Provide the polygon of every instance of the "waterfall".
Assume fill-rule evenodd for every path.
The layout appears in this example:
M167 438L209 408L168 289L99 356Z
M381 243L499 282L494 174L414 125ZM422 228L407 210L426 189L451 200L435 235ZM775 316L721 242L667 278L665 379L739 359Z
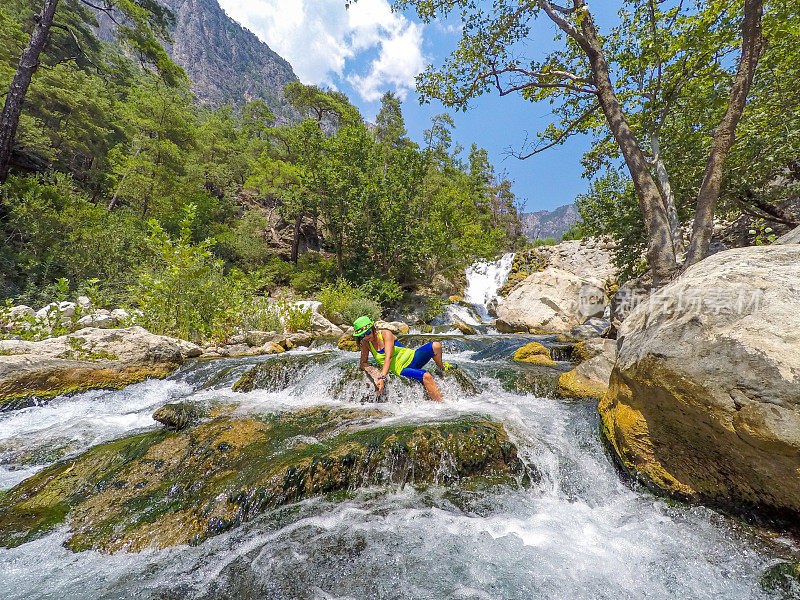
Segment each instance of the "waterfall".
M484 321L492 320L488 310L489 303L498 298L498 290L507 282L515 255L515 253L506 253L503 257L495 261L478 261L466 269L466 276L467 284L464 295L464 300L474 306L476 310Z

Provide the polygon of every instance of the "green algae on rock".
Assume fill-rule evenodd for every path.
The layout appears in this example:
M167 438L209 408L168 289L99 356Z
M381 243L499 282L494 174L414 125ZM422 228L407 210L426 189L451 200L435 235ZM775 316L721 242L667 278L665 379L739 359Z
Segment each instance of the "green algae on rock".
M550 352L545 346L537 342L529 342L515 351L513 358L516 361L553 366L557 364L552 360Z
M764 590L778 594L780 598L787 600L793 600L800 599L800 563L789 563L783 562L772 566L767 569L762 576L759 583Z
M37 537L63 523L68 524L71 535L64 545L75 551L93 548L111 552L200 542L270 509L307 497L374 485L433 484L447 485L477 477L484 481L526 486L530 477L502 426L476 418L422 425L379 425L375 422L382 414L377 410L314 408L260 418L219 417L181 431L161 431L142 434L96 446L77 457L46 468L0 497L0 546L15 546Z
M152 334L140 327L121 329L85 328L76 333L40 341L0 340L0 405L0 410L19 408L60 395L77 393L91 389L119 389L149 378L162 378L168 376L187 358L199 356L202 350L197 346L184 341Z
M233 386L233 391L248 392L258 389L263 389L271 391L283 389L300 380L309 366L317 366L329 362L334 356L328 352L313 354L279 356L266 360L256 365L246 372Z

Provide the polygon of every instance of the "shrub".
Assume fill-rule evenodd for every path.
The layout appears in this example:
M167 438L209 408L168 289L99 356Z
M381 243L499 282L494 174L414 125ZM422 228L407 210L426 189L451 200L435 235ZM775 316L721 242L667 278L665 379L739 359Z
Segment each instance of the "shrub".
M380 319L382 312L380 304L367 293L363 287L353 285L343 279L339 279L336 283L324 287L316 297L321 303L321 312L326 318L333 319L341 318L345 323L351 323L360 316L366 315L375 320Z
M359 316L367 316L374 321L380 319L382 314L381 308L379 304L373 300L368 298L358 297L352 300L341 313L343 320L348 324L352 324Z
M224 232L224 237L219 238L222 246L220 250L231 257L234 261L239 264L247 271L255 271L268 263L273 255L264 237L264 232L269 227L269 222L266 216L258 210L247 210L242 216L235 221L228 231Z
M311 314L312 312L310 308L303 308L299 305L281 301L278 305L278 309L282 318L284 329L288 332L292 333L311 329Z
M576 223L561 235L561 241L582 240L586 235L580 223Z
M139 215L123 209L108 213L103 206L93 204L90 198L79 191L75 183L69 176L59 173L48 175L10 177L0 189L0 202L7 209L7 215L0 228L5 243L0 245L0 294L30 305L44 304L53 300L56 294L63 293L56 282L61 277L76 284L91 279L98 279L105 299L118 302L124 298L128 286L132 284L138 267L146 259L148 248L146 230Z
M551 246L556 244L555 238L549 237L547 238L539 238L531 241L531 247L535 248L542 246Z
M386 278L376 278L372 277L361 283L358 287L363 292L363 296L375 300L380 306L385 307L396 303L402 299L404 292L402 288L395 280Z
M302 294L318 291L326 284L334 280L336 275L336 267L334 259L326 258L316 252L307 252L299 257L296 265L290 279L290 284L293 289Z
M427 298L427 306L422 316L423 322L428 323L442 314L449 302L438 296L432 296Z

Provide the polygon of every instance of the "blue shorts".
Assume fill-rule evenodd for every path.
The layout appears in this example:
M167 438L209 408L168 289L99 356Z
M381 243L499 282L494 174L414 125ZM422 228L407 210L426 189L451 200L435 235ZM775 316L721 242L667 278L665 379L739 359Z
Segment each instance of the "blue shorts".
M433 358L434 354L433 348L432 346L433 342L430 342L416 349L411 363L399 373L403 376L418 380L418 381L422 382L423 378L427 371L421 368L424 366Z

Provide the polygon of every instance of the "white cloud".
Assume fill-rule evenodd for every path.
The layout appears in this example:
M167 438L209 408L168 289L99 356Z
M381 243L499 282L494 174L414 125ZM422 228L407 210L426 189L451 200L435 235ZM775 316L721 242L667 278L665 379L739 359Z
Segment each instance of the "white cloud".
M391 89L403 98L414 87L416 75L424 69L426 62L422 49L423 35L422 26L409 20L402 14L392 12L388 0L359 0L348 9L344 8L344 0L219 0L222 7L233 18L255 33L274 50L290 62L302 82L334 87L334 77L345 79L355 87L365 101L378 100L384 91ZM353 61L366 52L378 53L366 69L356 72Z

